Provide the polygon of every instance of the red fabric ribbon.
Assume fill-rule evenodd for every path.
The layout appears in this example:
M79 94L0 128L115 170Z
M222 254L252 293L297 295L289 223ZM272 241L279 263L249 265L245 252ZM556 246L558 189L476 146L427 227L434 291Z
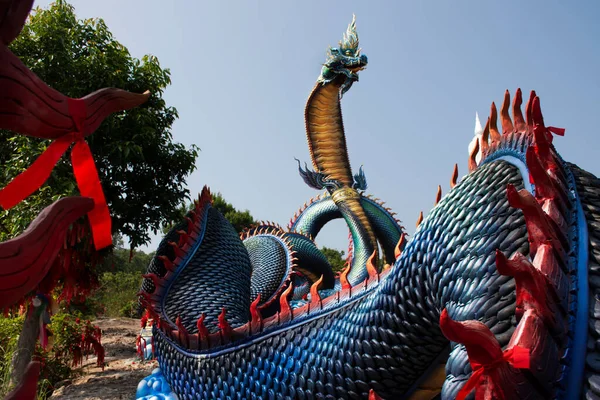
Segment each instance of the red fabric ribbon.
M489 373L496 369L505 362L507 362L515 368L521 368L526 369L530 368L530 357L529 350L515 345L514 347L503 352L501 357L486 365L482 365L475 362L471 362L471 365L473 372L471 376L457 395L456 400L464 400L478 385L484 373Z
M85 140L84 123L86 116L86 109L84 101L80 99L68 99L69 111L76 127L76 131L65 135L53 141L48 147L34 162L30 167L10 182L4 189L0 190L0 205L5 209L9 209L19 203L41 187L49 177L54 167L73 142L75 144L71 152L71 157L74 173L81 195L92 198L96 204L88 214L95 248L99 250L112 244L111 218L96 168L89 146Z
M564 136L565 132L565 128L559 128L551 126L546 127L542 125L538 125L533 129L541 129L544 133L544 135L546 139L549 143L553 143L553 134L561 136Z
M565 132L565 130L564 128L560 128L549 126L546 129L551 132L555 134L560 136L564 136Z

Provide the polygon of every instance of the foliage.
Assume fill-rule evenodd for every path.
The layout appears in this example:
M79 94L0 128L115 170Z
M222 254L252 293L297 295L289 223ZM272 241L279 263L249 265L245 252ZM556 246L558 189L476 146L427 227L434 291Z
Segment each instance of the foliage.
M88 139L113 219L113 230L129 237L133 247L148 243L150 230L156 231L168 221L173 220L174 211L190 193L185 187L187 176L194 170L198 149L195 145L188 148L172 141L171 126L178 115L175 108L167 106L162 97L163 91L171 82L169 70L161 67L156 57L148 55L139 60L132 57L124 46L115 40L102 19L77 20L72 6L63 1L56 1L47 10L35 9L19 37L10 45L11 49L31 70L52 87L70 97L81 97L104 87L116 87L138 93L149 90L152 94L147 103L135 109L111 115ZM68 158L64 156L44 186L19 205L0 214L0 241L5 240L19 234L41 210L60 197L79 194ZM5 186L18 174L26 169L48 145L48 141L31 138L4 131L0 133L0 163L3 167L0 177L0 187Z
M35 358L43 363L38 384L38 398L47 398L51 393L55 384L73 376L72 366L73 362L73 349L81 346L82 335L87 331L95 330L90 321L60 311L57 315L53 316L52 321L48 328L51 333L50 340L52 346L45 350L38 345L35 351ZM9 317L0 317L0 397L4 396L10 389L10 367L12 358L24 320L24 315Z
M10 370L12 355L16 347L19 333L23 324L24 319L23 315L18 317L0 317L0 397L3 397L10 389Z
M332 267L334 273L342 270L346 267L346 262L344 258L344 251L341 251L326 247L320 249L325 256Z
M82 336L86 330L93 330L94 328L89 319L85 320L81 314L70 312L68 313L60 312L53 316L51 324L49 326L53 338L52 353L58 357L67 357L72 362L73 360L72 349L80 345Z
M64 310L53 317L51 323L48 328L52 336L52 347L44 350L38 345L36 349L36 357L42 361L43 367L40 376L40 381L46 380L45 393L38 384L38 395L50 395L55 384L73 376L74 372L72 368L82 361L77 357L86 356L92 353L88 347L86 355L86 345L82 342L84 337L86 337L97 329L89 320L84 320L80 314L65 313Z
M130 250L123 248L123 240L118 234L113 237L115 247L111 254L105 257L103 263L98 265L96 269L99 275L99 286L93 294L83 304L79 305L81 311L86 315L92 316L119 317L128 317L133 318L137 317L138 307L137 293L141 285L142 275L146 270L154 254L136 250Z
M109 272L103 273L100 277L100 285L89 301L94 305L97 312L107 317L127 317L132 318L136 316L137 310L137 293L140 289L142 278L140 272L126 272L120 271L115 273Z
M148 231L157 231L164 223L173 219L174 211L188 197L189 191L185 189L186 177L194 170L198 149L173 142L171 127L178 115L175 108L167 106L162 97L165 88L171 83L169 70L161 67L158 58L148 55L139 60L132 57L126 48L115 40L102 19L77 20L72 5L60 0L45 10L35 9L19 37L10 46L11 50L35 73L45 82L67 96L81 97L104 87L116 87L138 93L150 90L151 96L147 103L135 109L111 115L87 140L91 148L113 219L113 231L129 237L133 248L150 241ZM0 242L20 234L44 208L60 197L79 195L69 158L64 156L41 189L10 210L0 211ZM70 375L73 349L81 341L82 333L91 331L91 325L63 313L53 316L54 348L49 353L38 349L37 355L45 361L41 380L46 388ZM0 130L0 187L4 187L17 175L27 169L48 146L49 142ZM66 248L59 258L68 276L51 276L44 283L47 292L58 279L64 293L76 286L81 293L81 284L89 283L83 292L91 288L96 279L93 265L96 255L83 240ZM98 270L106 270L107 263L118 264L124 275L102 276L99 283L105 287L114 286L111 293L104 295L118 305L119 297L136 298L128 290L134 283L138 290L140 277L139 273L149 256L134 251L131 264L123 262L128 258L127 251L119 247L112 259L105 260ZM0 319L0 377L8 376L11 355L23 319ZM72 306L68 312L76 312Z
M46 398L50 396L55 384L73 376L72 363L72 354L68 346L81 340L81 330L73 317L68 316L67 314L60 313L53 317L52 322L48 327L49 331L53 333L50 339L54 345L45 350L38 344L36 347L36 358L42 362L42 368L40 372L40 377L38 385L38 397Z
M245 228L255 223L254 219L248 210L241 211L236 209L233 205L227 202L220 193L216 193L216 194L212 196L213 200L213 207L220 211L227 220L231 223L239 234Z
M95 270L98 274L98 282L92 295L84 298L86 299L77 298L66 307L72 312L79 312L88 317L104 316L109 317L135 317L137 310L137 298L136 294L140 287L142 279L141 275L145 272L155 252L147 253L137 250L131 250L123 248L123 241L121 235L113 235L114 250L108 255L96 266Z
M225 200L221 193L212 194L213 207L217 209L233 226L238 233L242 232L246 228L256 223L256 222L248 210L241 211L237 209L230 203ZM189 204L182 206L177 209L176 218L174 219L163 227L163 233L166 234L177 223L182 220L187 212L193 208L193 204L189 203Z
M109 272L115 273L120 272L134 273L141 274L145 272L155 252L147 253L142 251L126 249L122 247L122 240L120 243L116 242L112 252L104 258L103 262L96 267L96 271L101 275L102 273Z

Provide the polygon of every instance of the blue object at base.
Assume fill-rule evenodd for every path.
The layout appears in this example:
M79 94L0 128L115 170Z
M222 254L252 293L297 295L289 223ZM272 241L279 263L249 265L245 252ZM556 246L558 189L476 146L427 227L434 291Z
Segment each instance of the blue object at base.
M136 400L178 400L177 396L171 389L159 367L153 370L151 375L143 379L138 385L136 393Z

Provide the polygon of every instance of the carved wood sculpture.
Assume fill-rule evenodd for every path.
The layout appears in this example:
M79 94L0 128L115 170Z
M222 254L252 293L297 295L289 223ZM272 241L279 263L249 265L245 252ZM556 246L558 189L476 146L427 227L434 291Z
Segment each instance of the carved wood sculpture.
M27 169L0 191L0 204L5 210L13 207L41 187L50 175L54 166L72 144L71 157L75 177L82 197L72 197L59 200L45 209L19 237L0 244L0 308L5 308L22 301L35 290L56 265L54 262L65 240L69 226L81 216L88 214L95 249L99 250L112 244L111 218L91 152L84 138L91 135L109 114L138 106L148 99L150 93L136 94L113 88L105 88L78 99L70 98L49 87L30 70L7 47L20 33L33 4L33 0L0 0L0 129L9 129L20 134L53 140L44 153ZM34 399L39 366L31 362L26 378L7 398Z
M68 228L73 222L93 209L93 200L85 197L68 197L57 201L42 211L38 216L22 234L14 239L0 243L0 304L0 310L14 304L20 300L28 293L36 289L38 285L45 276L64 243Z

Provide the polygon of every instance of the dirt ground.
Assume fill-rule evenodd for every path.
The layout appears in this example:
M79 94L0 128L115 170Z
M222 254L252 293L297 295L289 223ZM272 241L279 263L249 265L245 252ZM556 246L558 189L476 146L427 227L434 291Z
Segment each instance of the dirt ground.
M66 382L53 393L51 399L93 400L134 399L137 386L141 379L149 375L153 369L157 367L156 361L149 361L142 363L136 355L135 341L140 329L139 320L124 318L113 318L109 319L102 319L92 322L103 330L102 343L106 351L105 359L106 365L103 371L96 366L96 357L91 357L77 370L82 374L78 377Z

